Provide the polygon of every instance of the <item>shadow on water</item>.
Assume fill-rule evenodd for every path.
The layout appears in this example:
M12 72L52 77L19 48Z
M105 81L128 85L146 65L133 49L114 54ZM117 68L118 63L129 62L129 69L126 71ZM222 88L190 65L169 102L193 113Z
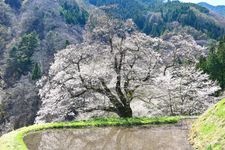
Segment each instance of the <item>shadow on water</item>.
M76 129L50 130L43 132L36 133L28 135L24 138L25 142L30 150L192 150L191 146L188 141L187 137L188 129L190 125L189 121L183 121L175 125L148 126L132 127L116 127L94 128Z

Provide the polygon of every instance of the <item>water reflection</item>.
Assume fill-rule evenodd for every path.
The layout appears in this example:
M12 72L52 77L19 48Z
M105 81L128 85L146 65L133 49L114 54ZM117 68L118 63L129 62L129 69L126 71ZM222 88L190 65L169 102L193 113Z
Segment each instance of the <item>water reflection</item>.
M191 150L191 147L188 142L187 137L187 128L180 126L169 126L151 127L140 127L130 128L118 127L96 128L81 129L69 130L58 130L42 132L43 133L32 134L24 138L30 150Z

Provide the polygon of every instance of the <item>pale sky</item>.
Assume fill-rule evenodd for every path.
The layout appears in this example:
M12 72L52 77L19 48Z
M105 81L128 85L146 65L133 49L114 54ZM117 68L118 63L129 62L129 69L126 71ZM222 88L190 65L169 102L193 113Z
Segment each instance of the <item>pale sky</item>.
M216 5L214 6L219 5L225 5L225 0L181 0L179 1L186 2L197 3L202 2L206 2L212 5Z

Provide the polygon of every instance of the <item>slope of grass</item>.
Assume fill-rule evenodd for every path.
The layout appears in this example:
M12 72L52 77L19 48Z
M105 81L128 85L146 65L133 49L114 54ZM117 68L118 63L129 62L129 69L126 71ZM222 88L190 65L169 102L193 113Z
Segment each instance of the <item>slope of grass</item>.
M129 126L138 125L159 124L165 124L176 123L182 118L180 117L159 117L157 118L100 118L84 121L64 122L54 123L38 124L26 127L21 128L4 135L0 138L0 150L27 150L27 146L25 144L23 140L24 136L32 132L50 129L54 129L75 128L93 127L112 126Z
M193 125L190 135L190 139L196 149L203 149L212 150L210 149L217 150L221 150L225 148L225 99L223 99L217 104L211 108L207 111L201 116L199 118Z

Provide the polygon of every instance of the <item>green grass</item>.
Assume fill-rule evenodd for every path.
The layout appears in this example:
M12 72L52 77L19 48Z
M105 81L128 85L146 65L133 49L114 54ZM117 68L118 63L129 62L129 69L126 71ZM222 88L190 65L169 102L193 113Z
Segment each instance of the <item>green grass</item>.
M0 150L27 150L27 147L23 140L24 136L32 132L40 131L50 129L55 129L76 128L93 127L114 126L128 126L158 124L167 124L176 123L183 117L157 117L153 118L98 118L90 120L84 121L64 122L54 123L38 124L26 127L21 128L4 135L0 138Z
M225 148L225 99L223 99L217 104L208 110L202 115L199 118L193 125L191 131L190 135L190 139L192 143L196 149L216 150L223 150L221 149Z

